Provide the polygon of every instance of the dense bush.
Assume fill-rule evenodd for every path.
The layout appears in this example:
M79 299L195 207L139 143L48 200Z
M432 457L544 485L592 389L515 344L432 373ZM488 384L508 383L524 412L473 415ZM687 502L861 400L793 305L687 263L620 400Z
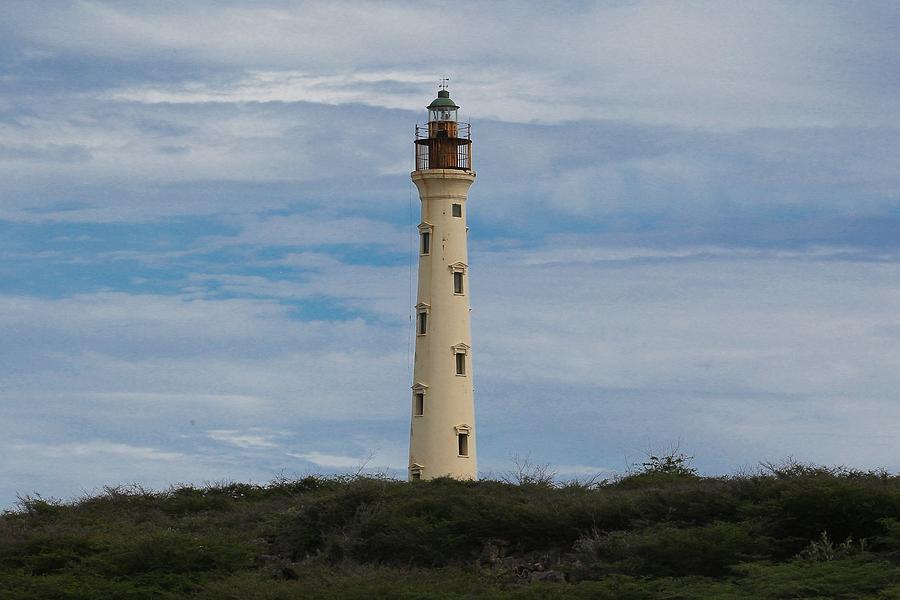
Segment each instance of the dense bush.
M66 504L38 497L23 498L18 509L0 517L0 598L242 598L458 598L853 598L900 598L900 479L886 474L792 465L732 478L702 478L685 463L659 462L611 483L554 485L547 477L461 483L450 479L408 483L377 477L280 479L267 485L224 483L201 488L180 485L162 493L134 487L107 488L103 493Z

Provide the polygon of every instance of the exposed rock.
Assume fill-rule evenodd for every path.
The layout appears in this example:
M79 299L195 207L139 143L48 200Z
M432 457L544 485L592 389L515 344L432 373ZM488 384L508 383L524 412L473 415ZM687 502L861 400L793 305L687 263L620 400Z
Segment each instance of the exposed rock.
M566 580L564 573L558 571L550 570L545 571L541 570L531 571L530 578L530 582L565 582Z
M509 545L508 541L497 539L493 539L486 542L479 557L479 561L484 564L489 564L493 566L502 561L506 555L506 550Z

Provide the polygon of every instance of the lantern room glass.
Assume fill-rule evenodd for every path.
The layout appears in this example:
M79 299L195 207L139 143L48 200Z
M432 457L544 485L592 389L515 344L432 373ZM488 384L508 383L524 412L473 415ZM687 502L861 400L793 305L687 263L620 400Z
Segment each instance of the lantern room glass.
M433 122L457 122L457 109L441 108L429 110L429 120Z

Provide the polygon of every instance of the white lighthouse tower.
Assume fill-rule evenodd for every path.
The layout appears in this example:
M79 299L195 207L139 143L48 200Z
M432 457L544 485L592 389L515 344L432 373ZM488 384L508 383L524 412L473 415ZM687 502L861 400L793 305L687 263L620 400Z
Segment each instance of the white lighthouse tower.
M472 168L471 141L469 123L458 123L456 106L446 89L440 89L437 97L428 107L429 121L427 127L416 127L415 151L416 167L410 176L418 189L421 202L421 222L419 226L419 257L415 359L411 403L409 478L414 480L448 476L460 479L475 479L477 475L467 250L467 192L476 175Z

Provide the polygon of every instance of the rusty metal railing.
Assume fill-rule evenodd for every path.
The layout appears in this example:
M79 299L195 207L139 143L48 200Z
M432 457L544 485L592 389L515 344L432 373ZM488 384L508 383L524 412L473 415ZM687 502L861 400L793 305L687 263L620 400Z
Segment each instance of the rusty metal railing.
M436 128L425 126L416 125L415 152L416 170L437 169L448 169L471 170L472 166L470 127L469 123L458 123L457 135L451 138L445 134L433 137L429 135L429 131L434 132Z
M458 130L457 137L461 139L471 140L471 127L470 123L462 122L457 123ZM425 139L429 138L429 128L428 124L421 125L417 124L415 130L415 139Z

